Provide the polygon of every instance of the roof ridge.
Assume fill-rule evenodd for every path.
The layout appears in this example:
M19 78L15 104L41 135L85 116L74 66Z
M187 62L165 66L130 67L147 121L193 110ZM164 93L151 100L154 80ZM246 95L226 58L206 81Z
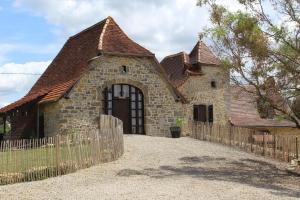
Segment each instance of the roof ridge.
M109 16L105 19L107 20L107 24L106 22L104 29L105 28L102 32L103 33L102 37L102 41L101 41L102 43L103 39L105 36L106 31L107 27L110 23L114 23L112 24L115 25L122 33L126 38L127 39L131 42L148 52L150 54L154 56L155 54L151 52L151 51L144 47L139 44L130 38L123 30L115 21L111 16ZM101 45L101 47L102 49L102 46L103 42ZM99 50L103 50L101 49L99 49Z
M163 58L163 60L167 58L178 56L184 54L188 54L186 52L183 51L173 54L167 56Z
M199 45L200 41L197 41L196 45L194 46L188 55L192 55L190 54L196 49L197 45L199 50Z
M202 57L201 52L201 47L203 47L202 43L203 44L202 40L201 42L199 41L198 41L197 45L198 51L197 49L198 53L197 56L197 60L199 63Z
M99 42L98 49L101 50L102 50L103 40L104 35L107 27L109 23L112 18L112 16L111 18L110 16L105 19L106 20L103 28L99 38Z
M87 28L81 31L70 37L71 39L75 38L84 33L97 26L105 22L106 20L112 18L110 16L104 19L99 22L98 22L95 24L91 26L90 26Z

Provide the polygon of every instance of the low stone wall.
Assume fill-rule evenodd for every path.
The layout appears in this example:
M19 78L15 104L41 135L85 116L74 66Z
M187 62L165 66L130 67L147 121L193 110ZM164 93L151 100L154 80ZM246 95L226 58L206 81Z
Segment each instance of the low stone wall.
M70 134L58 135L51 137L36 139L12 140L8 140L0 142L0 185L20 182L33 181L57 176L74 172L79 169L82 169L105 162L109 162L117 159L124 153L123 128L122 121L112 116L101 115L99 122L99 129L94 129L87 133L77 132Z

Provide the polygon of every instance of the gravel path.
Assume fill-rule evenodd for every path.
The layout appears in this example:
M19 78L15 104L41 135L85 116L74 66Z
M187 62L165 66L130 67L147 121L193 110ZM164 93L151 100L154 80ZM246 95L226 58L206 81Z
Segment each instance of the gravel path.
M0 199L70 199L74 200L79 199L126 199L130 200L137 199L184 199L215 200L219 199L238 200L244 200L258 199L271 200L282 199L300 199L300 177L289 175L283 170L278 169L282 167L279 163L271 161L219 145L187 138L174 139L143 136L133 136L125 136L125 154L119 160L82 170L72 174L40 181L3 186L0 186Z

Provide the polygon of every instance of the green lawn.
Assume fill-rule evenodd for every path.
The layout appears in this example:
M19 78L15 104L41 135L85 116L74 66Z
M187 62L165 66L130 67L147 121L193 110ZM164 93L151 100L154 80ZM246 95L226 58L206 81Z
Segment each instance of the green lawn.
M88 145L84 145L80 146L76 145L69 148L65 146L60 147L58 153L55 147L47 147L34 149L22 150L14 150L10 151L0 152L0 174L6 173L25 172L29 170L37 169L39 167L57 167L57 160L61 163L72 161L80 160L84 158L88 158L91 154L91 147ZM58 154L58 159L57 157Z

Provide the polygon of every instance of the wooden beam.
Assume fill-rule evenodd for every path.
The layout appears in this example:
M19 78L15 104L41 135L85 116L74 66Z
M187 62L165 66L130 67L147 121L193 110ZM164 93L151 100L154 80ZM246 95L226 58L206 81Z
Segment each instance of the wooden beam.
M3 124L4 122L3 127L3 131L5 135L6 133L6 116L4 116L3 119Z
M36 125L37 128L36 133L36 137L39 138L39 104L35 104L37 105L37 114L36 112L37 116L37 120L36 118L37 122L37 127Z

